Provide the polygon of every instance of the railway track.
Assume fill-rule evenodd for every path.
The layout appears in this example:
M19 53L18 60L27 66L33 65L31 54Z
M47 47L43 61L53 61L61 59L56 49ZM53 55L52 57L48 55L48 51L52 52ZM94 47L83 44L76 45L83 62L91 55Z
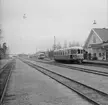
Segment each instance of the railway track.
M73 91L74 91L80 95L88 101L94 105L108 105L108 94L102 92L93 88L88 86L76 81L62 75L52 71L45 68L32 63L30 61L26 61L22 60L23 62L34 68L40 72L46 75L55 80L61 84L62 84L67 87Z
M103 68L107 68L108 70L108 65L106 64L99 64L87 63L85 62L82 64L79 65L88 66L99 67Z
M2 102L6 91L7 87L10 77L11 73L15 63L15 60L13 60L11 61L5 65L1 70L0 68L0 105L2 105Z
M80 71L88 73L90 73L103 76L107 76L108 78L108 72L100 71L102 70L98 70L94 69L96 70L85 68L73 66L72 65L70 66L65 64L65 65L61 63L53 62L49 62L37 61L38 62L44 63L56 66L61 67L68 68L74 70Z
M88 66L99 67L104 68L108 68L108 64L103 64L99 63L98 65L98 63L88 62L84 62L81 64L78 65ZM44 59L44 61L52 61L50 59L46 60L48 59ZM63 63L63 62L62 61L62 63ZM65 61L65 63L66 63L66 62ZM71 64L71 63L70 62L70 64Z

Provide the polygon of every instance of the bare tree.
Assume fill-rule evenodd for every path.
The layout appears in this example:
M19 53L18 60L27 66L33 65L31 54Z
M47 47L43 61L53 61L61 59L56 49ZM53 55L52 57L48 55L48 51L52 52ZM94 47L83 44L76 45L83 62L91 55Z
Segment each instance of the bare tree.
M69 47L80 46L81 46L79 42L72 41L74 42L70 43L72 42L69 42Z
M55 44L54 46L53 44L52 49L55 50L57 46Z
M67 48L67 41L65 39L64 44L64 48Z
M80 46L80 43L78 42L76 42L76 46Z
M76 42L74 40L71 45L71 47L72 47L76 46Z
M0 23L0 44L2 39L3 38L2 33L2 25Z
M70 41L68 46L71 47L72 47L72 43Z
M61 49L62 47L60 43L61 42L59 42L56 47L57 49Z

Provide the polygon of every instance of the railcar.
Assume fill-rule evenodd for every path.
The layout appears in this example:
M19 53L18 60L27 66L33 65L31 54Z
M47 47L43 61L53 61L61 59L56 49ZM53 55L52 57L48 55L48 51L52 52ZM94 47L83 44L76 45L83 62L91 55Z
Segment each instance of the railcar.
M45 58L45 54L44 53L40 53L39 55L38 53L38 59L44 59Z
M84 59L83 54L83 48L81 47L69 47L71 48L59 49L54 51L54 60L57 61L77 61L78 63L82 63L83 59Z

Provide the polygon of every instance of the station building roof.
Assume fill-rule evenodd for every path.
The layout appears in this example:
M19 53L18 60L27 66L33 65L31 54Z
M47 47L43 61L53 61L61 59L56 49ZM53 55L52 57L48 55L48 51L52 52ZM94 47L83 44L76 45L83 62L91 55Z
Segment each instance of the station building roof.
M94 45L98 45L98 46L106 42L108 42L108 28L95 28L91 29L90 33L87 39L86 40L85 45L84 43L84 48L88 48L86 47L90 45L96 46ZM98 43L89 43L92 38L91 38L93 35L94 33L96 37L97 38L101 41Z
M93 29L96 33L102 40L106 42L107 40L108 42L108 29L106 28L93 28Z

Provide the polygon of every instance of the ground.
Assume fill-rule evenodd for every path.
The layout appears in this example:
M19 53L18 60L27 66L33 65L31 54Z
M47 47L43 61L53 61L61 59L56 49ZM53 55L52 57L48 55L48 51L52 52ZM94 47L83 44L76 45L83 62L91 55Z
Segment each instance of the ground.
M13 71L7 90L3 103L5 103L2 105L92 105L90 104L79 96L79 95L62 85L48 77L36 70L23 63L20 60L16 60L16 67Z

